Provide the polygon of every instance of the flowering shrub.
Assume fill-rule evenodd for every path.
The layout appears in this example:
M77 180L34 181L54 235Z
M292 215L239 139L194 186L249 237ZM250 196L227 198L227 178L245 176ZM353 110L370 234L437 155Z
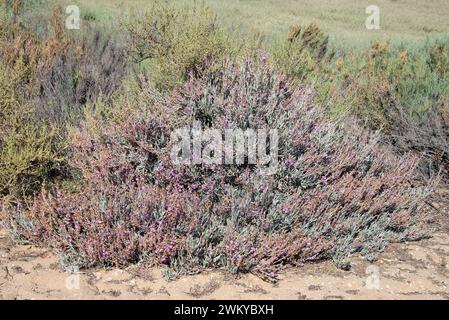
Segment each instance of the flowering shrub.
M84 267L99 265L125 265L139 260L154 265L168 265L168 275L197 272L205 268L225 268L234 273L253 272L268 280L275 280L277 271L285 266L332 258L341 268L349 267L349 254L360 251L370 261L390 242L426 236L426 218L419 208L430 187L415 187L410 182L418 159L411 155L399 157L378 143L377 135L363 130L349 119L332 123L322 118L322 110L313 104L313 91L307 87L292 87L284 77L272 71L265 63L251 63L247 61L237 65L227 63L216 73L193 78L169 96L161 95L143 80L142 89L135 96L118 99L114 114L106 118L94 113L90 114L85 123L71 134L72 166L83 175L83 186L75 193L59 191L53 194L44 192L29 204L22 203L5 209L10 229L21 239L49 246L61 253L63 264ZM238 165L175 165L170 158L173 142L169 135L174 129L191 126L196 120L204 128L277 129L279 133L278 168L273 175L262 175L260 166L246 163Z

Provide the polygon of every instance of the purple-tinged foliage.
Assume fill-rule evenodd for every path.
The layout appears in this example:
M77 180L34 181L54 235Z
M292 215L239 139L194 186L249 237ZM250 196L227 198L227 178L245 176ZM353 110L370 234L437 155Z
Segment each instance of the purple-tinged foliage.
M124 265L138 261L168 266L177 273L192 273L207 268L226 268L232 272L253 272L268 280L275 280L277 272L284 267L324 259L334 259L339 266L347 268L349 255L357 250L371 261L390 242L423 237L426 233L426 219L419 207L428 193L428 186L416 187L410 183L418 159L411 155L399 157L379 144L377 135L363 130L350 119L334 122L324 120L322 110L313 104L313 91L307 87L292 87L284 77L273 72L267 65L245 62L240 65L226 64L214 74L192 79L170 96L162 96L145 83L136 97L126 100L119 114L107 120L95 115L90 116L85 124L71 135L72 165L81 172L84 180L79 192L42 193L31 205L18 208L9 220L10 227L24 239L52 247L62 253L64 263L86 267L97 265ZM258 165L174 165L169 157L173 142L168 139L174 129L193 125L198 120L204 128L277 129L279 133L279 167L274 175L261 175Z

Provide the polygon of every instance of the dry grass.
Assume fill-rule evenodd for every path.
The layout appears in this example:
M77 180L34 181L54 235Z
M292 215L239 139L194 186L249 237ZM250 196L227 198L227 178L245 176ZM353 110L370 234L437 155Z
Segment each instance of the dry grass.
M422 39L429 35L449 32L449 20L446 15L449 10L449 4L447 0L376 0L374 4L373 0L284 0L280 1L272 0L229 0L223 1L211 0L204 1L215 10L226 25L239 30L260 32L272 40L285 36L290 25L316 22L330 35L333 42L342 46L363 46L375 39L390 39L411 40ZM147 7L151 6L154 0L131 0L127 1L109 0L76 0L69 3L78 3L89 15L93 14L100 20L117 20L113 18L134 10L142 11ZM379 5L381 12L381 30L373 31L365 29L365 21L368 16L365 12L365 7L373 4ZM194 0L172 0L182 6L194 4Z

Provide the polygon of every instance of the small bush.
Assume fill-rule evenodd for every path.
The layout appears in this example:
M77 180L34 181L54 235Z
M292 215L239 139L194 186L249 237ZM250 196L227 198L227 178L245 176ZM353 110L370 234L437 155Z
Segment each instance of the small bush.
M23 97L23 77L27 72L23 64L18 64L12 70L0 63L0 180L0 196L8 195L21 197L40 190L40 185L44 180L57 172L63 160L60 156L63 152L63 146L58 140L57 130L53 129L44 123L36 121L36 117L33 109Z
M402 153L410 151L423 155L420 167L422 176L424 179L440 172L444 178L443 183L449 182L449 104L448 97L442 99L438 95L434 95L434 104L424 113L416 113L409 114L401 106L396 109L396 116L392 121L392 128L386 138L387 141L394 145L395 149Z
M130 54L135 61L148 68L148 73L151 79L159 89L168 91L181 84L191 75L196 76L206 69L211 68L207 63L213 61L219 64L223 59L236 55L247 47L256 46L252 41L239 43L228 35L218 24L215 14L207 7L203 5L197 5L183 9L179 9L167 2L156 2L154 6L143 15L136 15L131 17L128 22L124 25L131 39Z
M201 4L181 11L166 3L158 3L148 12L125 24L129 44L104 32L91 29L77 39L66 33L59 6L54 9L50 24L30 23L29 12L38 1L5 0L5 10L0 12L0 190L2 213L8 227L18 239L51 247L60 253L63 266L121 266L140 261L154 265L167 265L167 276L197 272L207 268L225 268L233 273L250 272L275 282L277 273L282 267L331 258L339 267L349 268L351 253L358 252L371 261L392 241L416 240L429 234L428 215L421 207L434 184L412 183L419 165L429 177L440 168L448 169L448 49L440 43L411 52L405 48L393 49L386 43L376 43L363 54L335 54L329 49L326 35L315 25L293 27L286 41L274 51L272 61L259 47L259 41L247 42L234 39L220 27L214 14ZM277 129L279 133L278 170L270 175L262 174L264 167L257 164L176 166L171 159L173 130L197 125L202 129ZM129 54L144 71L141 77L128 80L129 87L120 90L129 70L125 45ZM328 111L316 104L316 94L327 106L337 103ZM76 184L58 180L79 174ZM236 64L244 53L254 58ZM339 120L329 120L329 111L339 114ZM314 83L317 91L303 83ZM280 74L269 65L273 61ZM67 124L74 126L68 135ZM85 20L96 18L87 13Z
M325 59L328 52L328 38L319 28L315 23L303 26L293 26L288 35L286 42L278 43L276 44L276 48L273 53L275 64L291 79L303 80L316 70Z
M441 43L437 43L432 46L429 50L429 63L432 71L443 77L449 75L449 45Z
M92 113L85 124L71 135L71 146L74 155L72 165L83 174L83 187L76 193L58 192L54 194L44 192L30 204L5 208L10 228L22 239L52 247L61 253L63 264L84 267L99 265L125 265L138 261L169 266L168 275L196 272L203 269L224 267L234 273L253 272L268 280L275 280L277 271L282 267L323 259L334 259L340 267L348 267L348 257L353 252L360 252L371 261L389 242L420 238L427 234L426 217L420 206L428 191L426 187L414 187L410 182L418 159L411 155L397 157L387 148L379 145L378 137L362 129L350 120L334 123L321 118L322 110L313 104L313 91L307 87L292 87L284 77L272 71L267 65L246 62L240 65L226 64L220 72L205 77L193 78L171 95L163 97L144 81L141 90L133 100L121 100L123 117L113 117L109 120ZM169 139L172 129L193 125L198 120L203 128L275 128L279 130L279 167L274 175L262 175L258 165L204 165L178 166L171 163L170 154L174 142ZM136 101L147 101L144 107L133 105Z

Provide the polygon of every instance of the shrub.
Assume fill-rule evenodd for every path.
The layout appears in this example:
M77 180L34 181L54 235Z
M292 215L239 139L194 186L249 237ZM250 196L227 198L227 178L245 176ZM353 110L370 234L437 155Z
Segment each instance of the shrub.
M39 191L42 183L46 181L51 181L62 174L64 163L63 155L65 151L64 142L61 138L61 133L48 119L39 119L34 104L36 76L42 68L42 61L46 61L47 54L39 45L38 38L21 23L21 1L13 1L13 20L7 19L3 21L8 31L1 37L0 62L0 155L0 196L4 202L9 198L21 198ZM51 46L55 50L63 50L65 45Z
M196 272L203 269L224 267L234 273L253 272L268 280L275 280L277 271L282 267L323 259L334 259L340 267L349 267L348 256L354 252L360 252L371 261L389 242L416 239L426 235L427 229L425 213L420 207L429 187L415 187L410 182L418 159L411 155L399 157L378 143L378 137L362 129L349 119L335 123L321 118L322 110L313 104L313 91L307 87L292 87L286 78L272 71L266 64L245 62L239 65L227 63L216 74L191 79L171 95L163 96L144 81L141 90L134 99L123 99L116 116L106 119L95 113L71 135L72 165L83 174L83 186L77 193L57 192L53 194L44 192L31 203L4 208L10 228L22 239L52 247L61 253L63 264L84 267L99 265L125 265L138 261L169 266L167 275ZM261 175L262 166L245 163L240 165L201 165L179 166L172 162L170 156L174 142L169 139L172 130L192 125L197 120L203 128L276 128L279 132L278 170L272 175ZM132 105L138 101L148 101L143 107Z
M0 115L0 155L1 195L22 196L39 191L43 181L51 184L55 179L68 178L71 174L67 166L66 131L68 125L77 125L83 115L85 105L101 99L105 104L119 90L128 71L128 63L123 44L119 44L118 36L114 38L99 29L95 31L89 29L79 40L65 34L60 7L55 7L52 14L49 33L36 34L22 19L26 9L22 7L20 1L13 1L12 18L6 16L2 23L8 32L4 32L0 38Z
M392 144L401 155L412 151L424 156L420 166L422 172L428 177L442 169L447 173L447 162L446 147L448 143L447 119L449 90L449 77L444 74L444 54L439 45L429 45L412 48L401 46L393 47L387 43L376 42L362 54L350 52L336 56L330 65L315 71L308 79L318 87L320 101L327 106L330 113L339 115L346 113L354 115L362 125L375 130L383 129L382 141Z
M395 149L402 153L410 151L423 155L420 166L422 178L426 178L440 172L444 178L443 183L449 182L449 110L448 97L443 97L443 100L439 95L434 95L434 104L424 113L415 112L411 114L407 113L402 106L395 108L396 116L392 121L392 128L386 138L387 141L394 145Z
M57 5L53 10L50 26L50 31L43 35L37 34L21 23L10 21L8 27L13 31L3 39L2 46L0 53L4 62L12 67L20 59L24 62L29 71L28 81L30 89L30 94L29 98L36 109L36 115L42 120L55 123L64 130L67 123L76 124L82 115L84 106L101 98L107 103L113 94L119 90L128 71L128 62L125 53L125 43L120 44L119 36L113 37L100 28L92 29L87 25L81 39L73 38L65 32L61 8Z
M63 161L60 156L63 151L63 146L58 140L57 131L45 124L37 121L33 109L24 98L25 87L22 79L26 78L27 71L23 64L18 63L12 70L0 63L0 166L0 196L9 195L21 197L39 190L41 184L44 180L57 172L60 165Z
M101 99L106 103L110 102L111 96L121 89L123 81L128 73L128 64L123 45L118 44L117 40L100 30L95 30L88 33L81 40L72 44L63 52L54 54L36 78L35 84L36 96L35 102L37 113L41 118L63 126L68 123L77 124L83 114L83 110L85 105Z
M449 46L444 43L435 43L429 50L429 63L432 70L439 75L444 77L449 74Z
M440 73L427 65L428 57L425 46L414 53L410 53L406 50L400 50L396 57L391 58L385 57L385 61L380 64L378 70L383 67L386 71L389 89L379 96L384 96L382 106L386 140L393 144L399 152L404 153L414 150L424 155L421 167L423 173L428 176L441 169L449 178L447 150L449 133L448 113L449 109L448 99L449 95L449 74ZM429 60L433 60L431 53Z
M274 60L277 66L291 79L303 80L310 76L320 65L327 58L328 50L328 36L325 35L316 24L312 24L301 26L292 26L285 42L276 43L276 47L273 51Z
M202 4L180 9L166 1L157 1L152 8L144 14L131 16L128 22L124 24L125 29L129 35L131 42L129 52L136 62L140 63L143 67L148 69L149 76L159 89L168 91L181 84L192 74L196 76L203 71L212 67L204 63L213 61L218 64L225 58L236 55L257 46L257 42L249 38L241 42L234 39L221 28L212 10Z

